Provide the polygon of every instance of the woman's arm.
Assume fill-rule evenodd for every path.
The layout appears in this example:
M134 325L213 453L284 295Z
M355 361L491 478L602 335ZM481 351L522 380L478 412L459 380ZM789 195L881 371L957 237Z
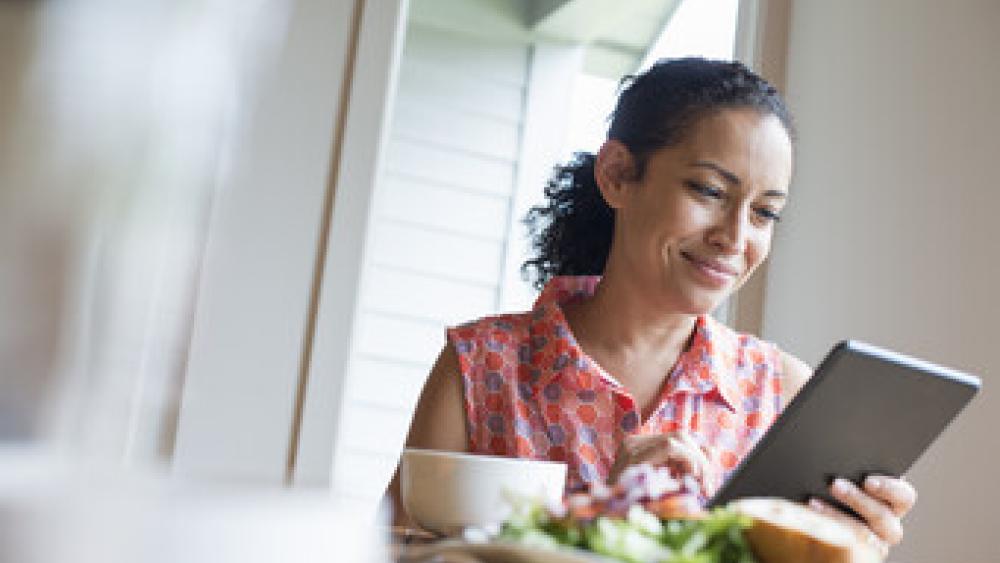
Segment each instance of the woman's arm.
M786 352L782 351L782 365L781 382L782 406L787 405L812 375L812 370L810 366L796 357Z
M446 344L442 350L422 390L408 434L405 444L408 447L463 452L468 450L468 443L463 396L464 390L457 356L452 345ZM389 485L387 492L393 511L393 525L416 526L406 514L401 502L399 478L399 470L398 466Z

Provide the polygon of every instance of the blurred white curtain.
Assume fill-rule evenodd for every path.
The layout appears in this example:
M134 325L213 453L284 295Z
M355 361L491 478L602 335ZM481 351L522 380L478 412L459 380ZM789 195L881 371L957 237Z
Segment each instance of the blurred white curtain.
M240 131L242 111L251 96L248 77L283 29L286 13L279 0L140 0L123 3L112 0L53 0L46 2L0 2L0 308L0 440L52 440L100 457L147 462L168 459L172 450L177 402L183 378L201 256L209 230L214 188L226 171L226 151Z

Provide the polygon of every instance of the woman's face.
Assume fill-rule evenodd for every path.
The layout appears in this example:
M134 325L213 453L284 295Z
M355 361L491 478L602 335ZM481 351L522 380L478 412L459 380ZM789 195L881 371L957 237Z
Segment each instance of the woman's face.
M792 171L792 141L777 117L748 109L730 109L716 112L697 121L680 144L658 150L648 158L644 175L638 181L625 174L617 186L610 185L616 158L614 145L625 152L620 157L629 162L630 156L622 144L613 142L603 147L598 166L598 180L610 205L616 209L616 228L608 268L620 268L645 291L660 296L671 310L693 314L706 314L742 285L768 254L776 220L785 204ZM604 164L612 164L612 168L605 171Z

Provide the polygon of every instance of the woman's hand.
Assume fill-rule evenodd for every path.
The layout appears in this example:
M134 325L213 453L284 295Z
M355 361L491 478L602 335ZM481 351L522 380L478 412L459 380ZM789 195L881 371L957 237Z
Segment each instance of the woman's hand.
M852 509L863 518L871 534L871 541L881 549L884 555L889 548L898 544L903 539L903 529L901 520L913 507L917 498L917 492L910 483L900 478L874 475L866 478L861 488L847 479L836 479L831 486L830 491L833 497ZM812 499L809 504L816 510L839 517L851 518L844 513L817 499Z
M667 466L675 477L690 475L700 482L704 488L710 486L714 481L716 472L704 450L688 432L679 431L665 434L639 435L632 435L625 437L617 452L616 457L608 476L608 484L614 485L623 471L629 466L646 463L656 466Z

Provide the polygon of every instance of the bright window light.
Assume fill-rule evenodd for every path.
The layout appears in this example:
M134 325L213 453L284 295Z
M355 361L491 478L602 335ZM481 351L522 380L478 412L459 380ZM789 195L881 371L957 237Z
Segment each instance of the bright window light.
M732 59L734 54L738 9L738 0L687 0L682 2L675 13L650 49L640 68L644 70L661 58L696 56L712 59Z
M733 59L739 0L684 0L652 46L640 66L639 71L645 70L658 59L668 57L698 56L716 59ZM561 157L566 161L575 151L595 152L604 140L607 130L609 117L614 105L618 80L581 73L577 77L572 95L569 122Z

